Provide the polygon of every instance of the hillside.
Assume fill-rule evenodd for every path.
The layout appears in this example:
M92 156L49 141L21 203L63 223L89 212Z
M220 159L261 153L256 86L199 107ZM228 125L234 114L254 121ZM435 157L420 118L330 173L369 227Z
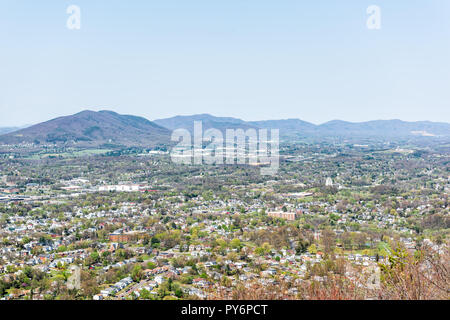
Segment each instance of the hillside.
M45 122L17 131L0 136L0 143L7 144L33 143L38 144L54 144L70 146L89 147L99 147L107 145L118 146L154 146L161 143L167 143L170 139L170 131L144 118L128 115L120 115L111 111L102 111L96 112L87 110L74 115L61 117Z

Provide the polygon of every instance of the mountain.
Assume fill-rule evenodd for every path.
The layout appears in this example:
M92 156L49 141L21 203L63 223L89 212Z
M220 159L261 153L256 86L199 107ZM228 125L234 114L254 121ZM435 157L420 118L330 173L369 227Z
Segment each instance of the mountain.
M357 123L348 122L339 120L335 120L319 125L318 128L318 133L321 135L327 135L336 134L340 136L353 136L376 137L397 137L420 136L450 136L450 123L442 123L425 121L417 122L407 122L399 120L380 120Z
M280 136L285 138L295 136L308 136L313 135L316 131L317 126L311 123L298 119L288 119L284 120L276 120L256 121L248 122L257 127L265 129L280 129Z
M210 128L215 128L225 133L226 129L280 129L280 139L289 140L300 138L313 138L319 140L337 137L358 139L375 138L394 140L398 138L433 137L450 137L450 124L425 121L417 122L407 122L399 120L380 120L356 123L336 120L319 125L296 119L257 121L247 121L230 117L217 117L207 114L203 114L188 116L178 116L166 119L160 119L152 122L144 118L130 115L121 115L111 111L102 111L96 112L87 110L70 116L61 117L12 132L15 128L7 128L6 133L0 136L0 144L15 144L32 143L39 145L55 144L62 146L93 147L152 147L162 144L170 143L171 132L176 129L183 128L193 132L194 121L201 121L204 131Z
M0 127L0 135L9 133L20 130L20 128L18 127Z
M98 147L107 145L118 146L154 146L161 143L166 143L170 141L170 131L144 118L130 115L121 115L111 111L101 111L97 112L88 110L69 116L61 117L10 133L0 136L0 143L7 144L33 143L38 144L53 144L70 146L89 147Z
M394 139L396 138L444 136L450 137L450 124L425 121L417 122L407 122L399 120L380 120L365 122L355 123L338 120L331 121L320 125L316 125L299 119L271 120L261 121L246 121L235 118L215 117L208 114L200 114L202 115L182 116L178 116L166 119L155 120L156 123L170 130L181 128L187 129L192 132L193 130L194 121L202 121L203 129L215 128L225 132L225 129L234 129L241 128L245 130L250 128L257 129L279 129L281 138L306 137L312 137L321 138L325 137L362 138L370 138L374 137Z
M155 120L155 123L170 130L181 129L186 129L192 133L193 133L194 123L196 121L201 121L203 130L214 128L219 130L223 132L227 129L242 129L246 130L251 128L258 129L258 127L251 124L240 119L228 117L217 117L207 114L198 114L200 115L184 116L176 116L171 118Z
M0 135L9 133L14 132L19 130L24 129L31 126L32 125L22 125L24 126L8 127L0 127Z

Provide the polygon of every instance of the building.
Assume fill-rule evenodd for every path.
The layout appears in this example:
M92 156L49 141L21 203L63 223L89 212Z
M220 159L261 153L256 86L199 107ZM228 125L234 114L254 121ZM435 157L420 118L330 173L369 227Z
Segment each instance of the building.
M109 234L109 240L116 243L121 242L128 242L144 238L145 234L145 233L142 232L133 231L124 233L120 232L116 232Z
M141 186L139 185L103 185L105 186L100 186L99 189L100 192L108 192L112 191L121 192L137 192L141 190Z
M297 214L295 213L289 212L277 211L275 212L268 212L268 216L276 218L287 219L285 220L293 221L297 218Z

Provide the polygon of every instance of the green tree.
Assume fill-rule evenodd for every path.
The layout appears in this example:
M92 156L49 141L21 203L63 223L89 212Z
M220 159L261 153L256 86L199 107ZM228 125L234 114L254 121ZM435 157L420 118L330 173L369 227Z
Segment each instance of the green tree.
M142 266L140 264L136 264L133 269L131 275L132 279L136 282L138 282L142 279L144 274L143 275Z
M317 252L317 248L315 244L313 244L308 247L308 252L311 254L316 254Z

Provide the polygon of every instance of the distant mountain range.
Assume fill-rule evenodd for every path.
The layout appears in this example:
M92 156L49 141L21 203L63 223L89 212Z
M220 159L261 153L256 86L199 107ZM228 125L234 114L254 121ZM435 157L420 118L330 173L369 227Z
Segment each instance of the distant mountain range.
M12 132L19 131L17 130L23 129L30 126L31 125L24 125L26 126L14 127L0 127L0 135L5 134Z
M401 138L417 136L450 136L450 124L425 121L419 122L407 122L399 120L381 120L357 123L336 120L317 125L298 119L273 120L259 121L245 121L236 118L222 117L217 117L207 114L187 116L178 116L166 119L154 120L155 123L170 130L180 128L184 128L192 132L194 121L202 121L204 129L215 128L222 131L228 128L232 129L239 128L246 129L251 128L280 129L280 137L330 137L334 136L339 137L369 137L392 138Z
M0 127L0 135L5 134L19 130L21 129L18 127Z
M450 137L450 124L425 121L419 122L407 122L399 120L383 120L355 123L337 120L318 125L297 119L257 121L247 121L230 117L217 117L207 114L203 114L188 116L177 116L170 118L151 121L144 118L130 115L121 115L111 111L84 111L74 115L62 117L21 129L13 128L0 128L0 144L18 144L25 143L66 145L84 147L121 147L126 146L149 147L169 143L172 130L183 128L193 132L194 121L202 121L203 129L215 128L225 132L226 129L280 129L280 138L300 138L305 137L324 138L328 137L355 138L384 138L388 139L416 137Z

